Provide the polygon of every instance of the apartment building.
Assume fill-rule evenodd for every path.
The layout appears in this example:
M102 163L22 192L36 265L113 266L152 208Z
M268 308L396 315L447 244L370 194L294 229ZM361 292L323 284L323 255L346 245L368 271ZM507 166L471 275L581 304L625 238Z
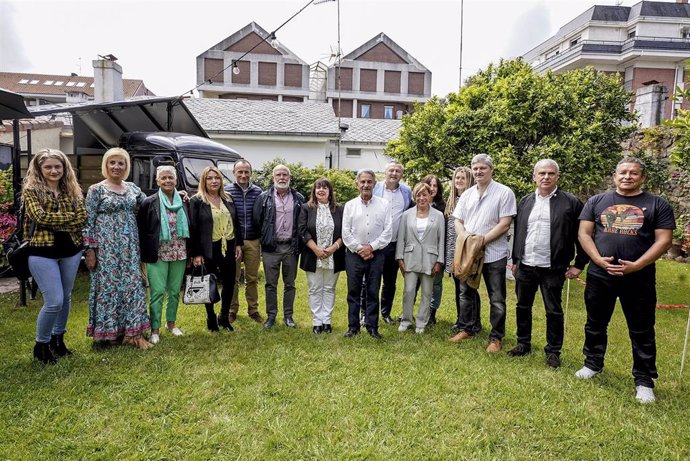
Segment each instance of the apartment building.
M620 74L626 88L635 94L631 109L639 112L642 126L651 126L674 116L674 110L681 102L674 102L673 98L676 86L683 88L688 78L688 72L685 68L690 57L690 7L687 0L679 0L675 2L641 1L631 6L595 5L560 28L556 34L524 54L523 58L538 70L560 72L590 66L602 71Z

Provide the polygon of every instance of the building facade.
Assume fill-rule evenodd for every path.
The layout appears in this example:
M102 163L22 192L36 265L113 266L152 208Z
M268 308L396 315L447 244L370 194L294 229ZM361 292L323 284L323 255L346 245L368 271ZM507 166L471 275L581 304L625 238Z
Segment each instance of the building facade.
M685 70L690 55L690 7L687 0L679 0L675 2L642 1L630 6L615 6L595 5L559 29L557 34L537 46L523 55L524 59L540 72L551 70L557 73L590 66L602 71L619 74L626 89L634 93L631 109L639 113L642 127L658 124L662 119L671 118L681 101L673 101L676 87L684 88L689 73Z
M339 67L335 65L330 66L328 71L327 98L338 116L350 118L401 119L403 114L412 112L415 101L422 103L428 100L431 94L431 72L384 33L380 33L344 57Z
M271 38L269 33L253 22L197 56L197 84L201 85L198 89L200 98L262 100L293 102L306 102L309 97L309 65L276 40Z

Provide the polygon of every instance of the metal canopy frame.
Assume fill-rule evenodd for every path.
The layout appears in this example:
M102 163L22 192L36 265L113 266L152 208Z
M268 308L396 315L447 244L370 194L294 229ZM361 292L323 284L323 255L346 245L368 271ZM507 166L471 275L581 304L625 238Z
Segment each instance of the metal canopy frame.
M38 106L30 112L35 116L44 116L65 113L71 114L73 119L74 139L74 153L78 155L106 149L117 145L122 134L126 132L139 131L165 131L185 133L208 138L208 135L188 109L183 100L178 97L136 99L116 102L64 105Z

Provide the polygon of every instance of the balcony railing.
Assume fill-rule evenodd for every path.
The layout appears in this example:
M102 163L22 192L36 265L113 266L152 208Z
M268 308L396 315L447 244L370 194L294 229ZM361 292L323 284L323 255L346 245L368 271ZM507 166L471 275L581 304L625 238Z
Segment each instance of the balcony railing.
M549 68L553 68L579 54L590 53L618 55L633 49L652 50L683 51L690 51L690 38L670 37L655 37L637 36L621 41L587 40L582 40L575 45L560 53L534 65L537 70L545 70Z

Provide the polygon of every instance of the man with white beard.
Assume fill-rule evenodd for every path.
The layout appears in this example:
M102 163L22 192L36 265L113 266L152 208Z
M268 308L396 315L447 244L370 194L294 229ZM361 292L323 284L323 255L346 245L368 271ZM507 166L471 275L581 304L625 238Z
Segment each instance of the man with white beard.
M304 202L304 197L298 192L290 187L290 170L285 165L279 164L272 169L273 185L260 195L254 205L253 216L255 228L260 229L260 240L262 251L265 276L265 290L267 319L264 324L265 329L270 329L274 326L276 317L278 312L277 291L278 280L282 270L284 288L283 305L283 316L285 325L290 328L296 327L293 317L293 307L295 295L295 282L298 265L298 257L300 250L298 230L298 219L301 206Z

